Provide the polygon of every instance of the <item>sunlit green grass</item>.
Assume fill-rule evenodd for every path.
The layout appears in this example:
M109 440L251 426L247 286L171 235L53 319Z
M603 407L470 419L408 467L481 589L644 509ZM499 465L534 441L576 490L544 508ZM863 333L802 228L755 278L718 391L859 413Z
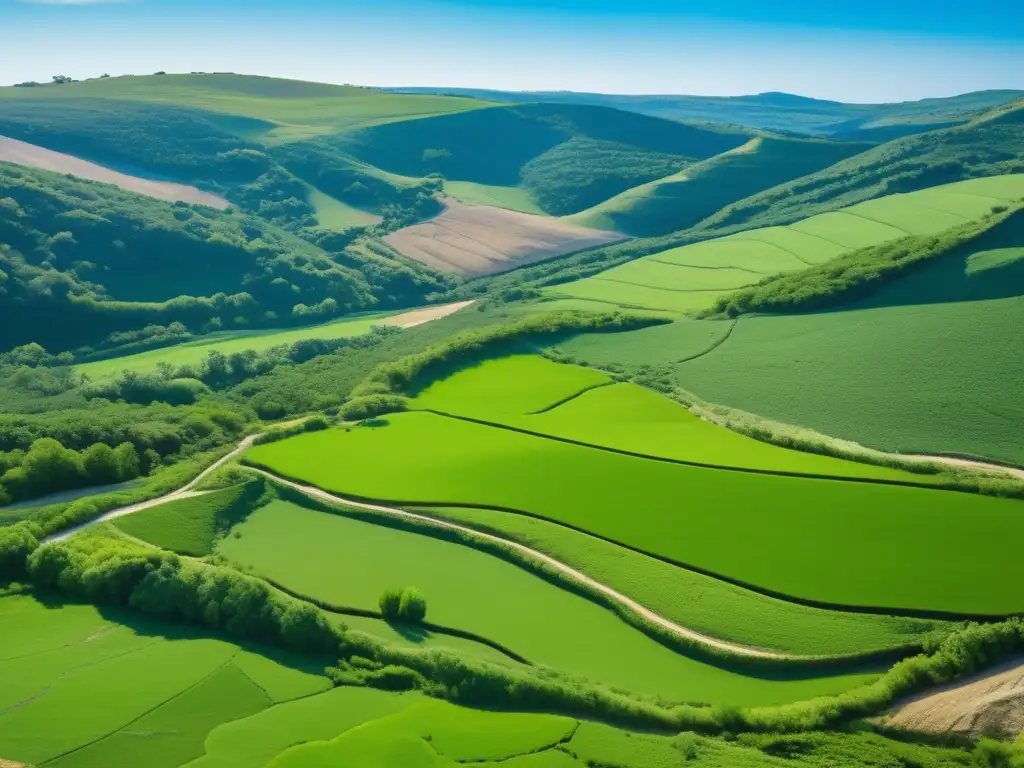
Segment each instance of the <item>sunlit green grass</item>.
M467 181L453 181L445 180L444 185L445 193L465 203L492 206L532 214L545 215L528 191L519 187L490 185Z
M506 561L466 546L276 501L255 513L221 544L219 553L299 592L338 604L373 610L383 589L416 585L428 600L428 620L474 632L501 643L532 661L621 688L683 700L708 701L716 703L774 703L794 700L850 688L866 678L866 674L794 679L794 671L777 680L749 677L697 662L677 654L621 621L614 613L542 579Z
M1015 546L1024 531L1022 502L955 492L697 468L620 455L426 413L388 415L388 426L318 432L251 449L246 458L281 473L342 494L423 504L462 503L518 509L572 525L622 543L786 595L851 605L1007 614L1024 608L1015 585L1024 568Z
M104 378L126 370L141 372L155 371L161 363L177 366L195 365L201 363L209 353L215 351L225 355L248 350L263 351L282 344L290 345L305 339L337 339L365 334L396 312L382 312L354 318L345 318L318 325L298 328L245 331L232 331L210 334L199 339L172 346L125 356L111 358L76 366L77 371L94 379Z
M661 252L609 269L594 276L544 289L548 295L614 302L623 305L684 312L711 307L719 295L752 284L766 276L802 269L855 249L887 242L912 234L937 233L989 213L992 207L1024 195L1024 175L1017 174L966 181L867 201L842 210L821 214L786 226L752 230Z

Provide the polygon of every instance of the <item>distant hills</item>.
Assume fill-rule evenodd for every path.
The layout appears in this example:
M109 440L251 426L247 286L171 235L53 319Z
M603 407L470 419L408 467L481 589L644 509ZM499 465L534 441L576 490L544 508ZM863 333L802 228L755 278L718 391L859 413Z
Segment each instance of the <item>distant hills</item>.
M786 93L770 92L755 95L731 97L676 95L625 95L559 91L540 91L524 92L463 88L427 87L399 87L383 89L393 93L446 95L479 99L494 102L550 102L604 106L675 120L719 122L759 129L850 139L889 139L908 134L964 122L974 114L1024 97L1022 90L986 90L950 97L889 104L853 104L810 98Z

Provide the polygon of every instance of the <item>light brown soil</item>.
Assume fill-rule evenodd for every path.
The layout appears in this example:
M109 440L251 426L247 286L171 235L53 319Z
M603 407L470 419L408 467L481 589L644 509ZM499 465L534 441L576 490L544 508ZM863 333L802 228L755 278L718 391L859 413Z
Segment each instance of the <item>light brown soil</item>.
M383 325L395 326L403 329L418 326L450 315L474 303L475 300L459 302L414 310L390 317L384 321Z
M887 726L930 733L951 733L970 736L991 735L1014 739L1024 730L1024 657L1017 658L982 674L904 701L879 720Z
M26 764L16 762L8 760L0 759L0 768L32 768Z
M1003 466L974 460L943 456L903 454L891 454L901 459L918 462L931 463L939 463L954 467L980 470L991 473L1008 475L1014 478L1024 481L1024 469Z
M20 165L74 176L82 179L115 185L127 191L166 201L205 205L222 210L230 205L228 201L218 195L200 190L192 186L169 182L153 181L118 172L78 158L13 139L0 136L0 160Z
M487 206L467 204L448 198L442 213L432 220L404 228L386 236L386 241L403 255L440 270L470 276L491 274L577 251L626 239L617 233L585 228L561 219L523 213Z

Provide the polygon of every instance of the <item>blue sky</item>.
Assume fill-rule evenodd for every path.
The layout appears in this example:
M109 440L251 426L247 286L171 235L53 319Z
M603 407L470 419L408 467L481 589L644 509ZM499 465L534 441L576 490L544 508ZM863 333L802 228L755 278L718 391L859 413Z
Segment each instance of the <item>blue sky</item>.
M863 102L914 99L988 88L1024 88L1024 3L1011 0L759 0L505 0L120 0L0 0L0 85L63 73L74 77L157 71L225 70L332 82L377 85L441 85L523 90L584 90L623 93L682 93L730 95L776 90L823 98Z

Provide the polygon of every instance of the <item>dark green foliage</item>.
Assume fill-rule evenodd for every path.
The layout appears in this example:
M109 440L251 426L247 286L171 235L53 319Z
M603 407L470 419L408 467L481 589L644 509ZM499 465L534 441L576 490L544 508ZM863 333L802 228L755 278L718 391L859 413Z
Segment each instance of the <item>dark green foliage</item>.
M281 645L299 650L331 652L338 649L339 634L314 607L288 598L273 591L266 583L233 570L182 559L175 555L113 539L95 536L48 544L37 549L29 558L28 569L33 582L38 586L59 589L94 602L129 606L149 615L211 626L233 636Z
M24 576L27 559L39 546L39 539L44 534L37 524L29 522L23 522L7 527L0 527L0 581Z
M378 601L381 614L386 618L395 619L399 617L403 591L396 588L388 588L380 596Z
M9 499L18 500L34 498L55 492L134 479L141 473L141 463L135 446L126 442L114 448L102 443L93 444L81 453L65 447L52 438L41 438L34 441L27 452L7 456L2 463L7 469L0 478L0 485Z
M404 397L390 394L372 394L356 397L344 404L339 410L339 415L342 419L350 421L357 421L391 413L407 410L408 406L408 399Z
M765 279L754 286L721 297L707 314L726 313L731 317L750 312L770 313L815 311L863 298L885 284L931 261L961 252L972 252L985 249L987 240L1024 242L1018 235L1024 223L1024 215L1019 209L1011 214L1004 208L1002 213L995 213L977 222L970 222L937 235L913 236L848 253L822 265Z
M355 248L330 254L310 242L247 214L157 201L106 186L9 165L0 165L0 338L0 350L35 341L51 350L66 350L85 345L146 342L234 327L261 327L306 322L377 306L382 308L422 303L426 294L451 284L422 267L413 267L384 249L382 253ZM152 332L138 337L139 330L148 326Z

